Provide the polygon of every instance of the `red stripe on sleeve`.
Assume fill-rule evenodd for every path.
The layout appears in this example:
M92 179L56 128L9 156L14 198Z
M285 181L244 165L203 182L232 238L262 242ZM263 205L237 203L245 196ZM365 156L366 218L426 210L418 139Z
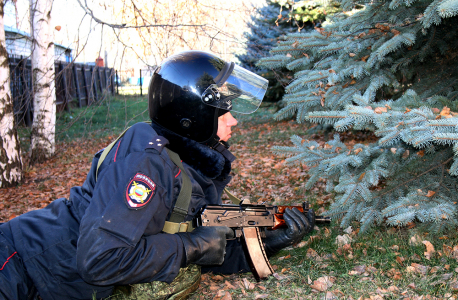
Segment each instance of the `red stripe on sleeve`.
M0 271L3 270L3 269L5 266L14 255L18 253L16 252L14 252L11 256L7 258L7 259L4 263L0 269Z
M181 172L181 170L179 170L179 171L175 176L175 178L177 178Z
M117 153L122 140L121 138L118 144L114 158L114 162L116 162Z

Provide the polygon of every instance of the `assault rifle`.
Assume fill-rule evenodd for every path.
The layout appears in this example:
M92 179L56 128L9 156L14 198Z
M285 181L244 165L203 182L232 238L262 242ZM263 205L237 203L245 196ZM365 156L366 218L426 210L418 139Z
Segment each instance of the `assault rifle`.
M308 213L309 207L308 202L304 202L302 206L275 206L247 204L233 205L229 204L215 205L207 205L203 207L194 220L194 227L203 226L227 226L234 230L236 238L240 238L243 246L253 274L257 280L263 279L274 273L266 254L262 240L265 235L265 230L274 230L286 226L283 216L285 209L295 207L304 214ZM315 223L331 223L331 218L322 216L315 216Z

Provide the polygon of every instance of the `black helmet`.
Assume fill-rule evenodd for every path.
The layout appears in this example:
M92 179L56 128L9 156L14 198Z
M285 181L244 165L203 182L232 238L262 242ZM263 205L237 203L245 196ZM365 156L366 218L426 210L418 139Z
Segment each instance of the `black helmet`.
M261 77L232 63L227 62L212 54L201 51L186 51L174 55L165 60L162 64L154 73L151 80L148 93L149 101L149 113L152 121L177 134L207 145L212 146L220 140L216 135L218 127L218 117L229 111L244 113L252 113L258 108L267 89L268 81Z

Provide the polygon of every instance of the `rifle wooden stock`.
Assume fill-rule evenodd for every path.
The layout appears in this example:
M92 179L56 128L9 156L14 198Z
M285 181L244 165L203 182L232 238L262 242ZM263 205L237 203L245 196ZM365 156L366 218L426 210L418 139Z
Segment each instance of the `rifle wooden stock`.
M309 211L308 203L304 202L302 206L275 206L247 204L233 205L229 204L215 205L208 205L202 208L193 221L195 227L202 226L226 226L232 228L235 232L235 237L241 239L248 260L253 274L257 280L263 279L274 273L265 252L262 240L265 235L265 229L274 230L286 226L283 216L285 209L295 207L305 214ZM315 223L330 223L331 219L329 217L315 216Z

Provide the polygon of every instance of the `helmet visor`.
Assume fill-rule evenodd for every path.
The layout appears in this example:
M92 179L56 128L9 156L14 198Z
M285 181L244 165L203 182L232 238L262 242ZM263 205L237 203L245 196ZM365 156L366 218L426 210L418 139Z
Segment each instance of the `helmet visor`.
M235 65L233 70L227 79L222 85L212 84L206 89L202 95L202 100L205 104L219 108L245 114L249 114L255 112L260 105L266 92L268 85L268 80L239 66Z

